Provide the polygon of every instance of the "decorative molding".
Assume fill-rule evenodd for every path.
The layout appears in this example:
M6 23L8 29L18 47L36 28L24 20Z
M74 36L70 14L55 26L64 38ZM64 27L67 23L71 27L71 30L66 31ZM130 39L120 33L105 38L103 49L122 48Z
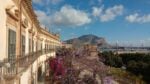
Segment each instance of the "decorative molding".
M6 9L6 11L7 15L8 15L16 21L19 21L19 18L15 15L17 14L15 14L8 9Z
M59 40L59 37L49 32L42 28L40 28L42 34L43 33L45 35L50 37L56 40Z
M22 22L22 26L25 28L29 27L28 26L28 22L27 19L24 19Z
M28 33L32 33L32 29L27 30L30 32Z

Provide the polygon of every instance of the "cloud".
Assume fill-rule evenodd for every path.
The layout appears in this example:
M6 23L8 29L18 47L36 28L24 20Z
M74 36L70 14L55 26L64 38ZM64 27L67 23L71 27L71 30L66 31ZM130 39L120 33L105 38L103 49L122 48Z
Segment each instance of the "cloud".
M50 27L50 23L52 23L50 21L51 17L46 14L46 12L39 10L35 10L36 16L37 14L38 19L40 22L42 26L43 28L43 26L47 26Z
M100 20L103 22L110 21L110 20L114 20L116 16L121 15L123 12L124 7L121 5L117 5L111 8L107 8L109 9L105 10L105 13L100 16Z
M116 17L122 15L124 8L122 5L116 5L110 8L108 8L104 10L104 8L103 7L97 8L98 7L93 7L93 13L92 13L94 17L99 17L101 22L105 22L114 20Z
M141 16L137 13L133 14L132 14L128 16L127 15L125 19L129 22L134 23L146 23L150 22L150 14Z
M104 8L101 8L93 7L93 11L92 15L96 17L97 16L98 16L102 13L103 9Z
M51 15L48 15L47 12L39 10L35 10L36 16L37 14L38 19L40 22L42 26L43 26L43 25L47 27L58 26L70 26L72 29L72 27L81 26L87 24L91 22L91 20L88 15L88 14L83 11L74 9L73 7L67 5L63 6L60 10L61 11L58 11Z
M52 20L55 25L66 26L79 26L90 23L91 21L91 20L86 12L80 10L74 9L72 6L66 5L64 6L60 9L61 10L57 12L53 15L51 20Z

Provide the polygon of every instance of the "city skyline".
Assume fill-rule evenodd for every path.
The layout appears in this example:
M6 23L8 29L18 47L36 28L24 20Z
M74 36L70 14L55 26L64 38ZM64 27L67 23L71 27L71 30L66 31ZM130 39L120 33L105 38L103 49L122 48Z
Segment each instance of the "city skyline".
M146 46L150 46L150 32L149 34L150 28L149 29L150 23L150 9L150 1L148 0L96 0L68 0L33 0L33 4L34 10L37 15L37 16L40 21L41 25L43 25L51 29L49 30L55 32L60 32L62 40L66 40L74 37L78 37L82 35L89 34L93 34L102 37L106 38L106 40L110 43L114 44L114 43L118 42L122 45L127 43L128 45L130 44L140 46L142 43Z

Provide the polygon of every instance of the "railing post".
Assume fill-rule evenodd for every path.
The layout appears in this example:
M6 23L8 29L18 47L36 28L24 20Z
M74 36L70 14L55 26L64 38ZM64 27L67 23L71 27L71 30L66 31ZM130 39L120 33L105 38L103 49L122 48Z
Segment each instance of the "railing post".
M3 72L3 68L4 67L0 66L0 82L3 84L4 83Z

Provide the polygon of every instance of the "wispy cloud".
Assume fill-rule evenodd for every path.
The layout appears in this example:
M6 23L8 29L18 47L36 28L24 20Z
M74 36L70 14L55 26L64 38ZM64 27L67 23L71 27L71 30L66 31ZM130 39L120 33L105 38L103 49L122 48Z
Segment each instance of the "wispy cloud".
M105 22L114 20L117 16L119 16L123 14L124 9L123 5L115 5L115 6L105 9L103 8L105 7L99 7L99 8L97 7L93 7L93 16L98 17L99 17L101 22Z
M39 10L35 10L35 12L37 16L39 21L40 21L41 25L43 25L48 27L52 26L50 24L51 22L50 21L51 17L50 16L46 14L46 12Z
M125 19L129 22L134 23L146 23L150 22L150 14L144 15L143 16L137 13L133 14L132 14L128 16L127 15Z
M93 7L93 11L92 15L95 17L100 16L100 15L103 11L103 7L97 8L98 7Z

